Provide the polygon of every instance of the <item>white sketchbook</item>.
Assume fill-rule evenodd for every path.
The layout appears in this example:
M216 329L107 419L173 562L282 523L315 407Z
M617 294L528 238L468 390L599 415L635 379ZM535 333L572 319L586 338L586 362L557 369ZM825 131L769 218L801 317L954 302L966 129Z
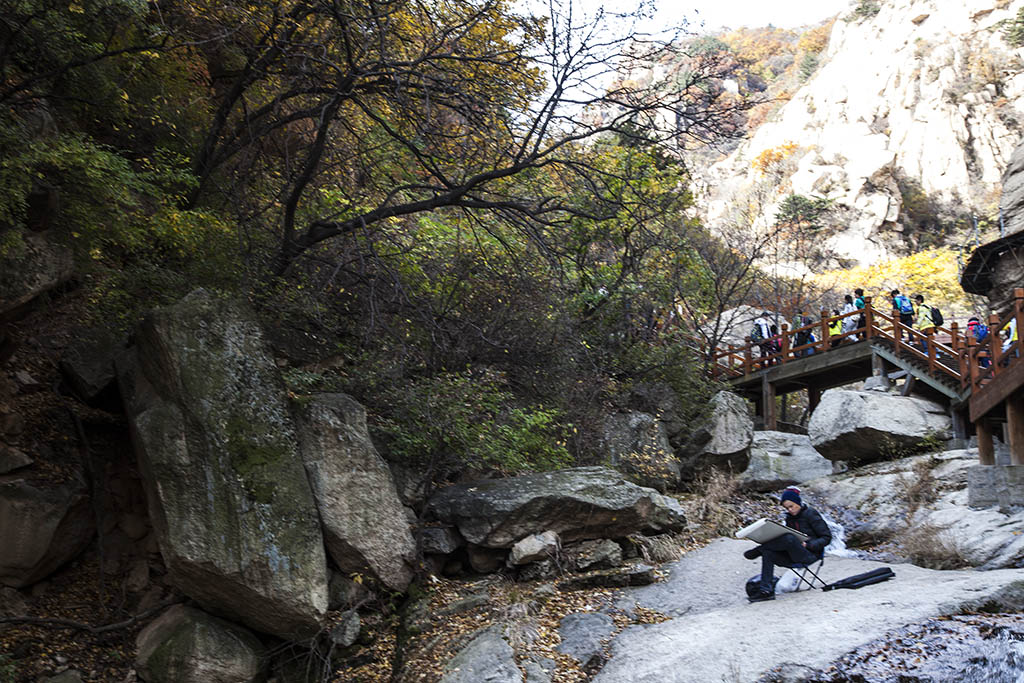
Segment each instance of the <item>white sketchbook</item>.
M735 533L737 538L745 538L761 544L787 533L792 534L802 541L807 540L809 536L801 532L769 519L762 518Z

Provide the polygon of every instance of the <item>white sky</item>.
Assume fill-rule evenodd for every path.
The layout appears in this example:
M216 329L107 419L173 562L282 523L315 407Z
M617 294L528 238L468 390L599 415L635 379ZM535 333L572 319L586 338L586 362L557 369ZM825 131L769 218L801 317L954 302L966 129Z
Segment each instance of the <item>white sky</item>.
M816 24L849 9L852 0L639 0L643 4L654 9L654 21L645 26L646 30L658 30L681 24L684 19L689 21L688 30L696 33L713 32L724 26L731 28L775 26L785 28ZM635 6L638 0L571 0L589 14L602 6L609 12L621 12Z
M847 10L851 0L655 0L655 22L673 23L684 17L691 21L690 29L701 33L698 27L700 20L704 22L704 30L713 31L723 26L738 28L743 26L754 27L774 26L786 28L814 24Z

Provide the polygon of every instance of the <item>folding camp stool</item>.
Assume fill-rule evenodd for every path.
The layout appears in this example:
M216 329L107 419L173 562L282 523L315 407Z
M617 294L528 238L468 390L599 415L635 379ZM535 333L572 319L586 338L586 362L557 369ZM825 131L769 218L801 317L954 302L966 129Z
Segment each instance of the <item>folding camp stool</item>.
M800 591L805 583L807 586L807 590L816 589L822 589L827 585L825 581L820 578L818 574L822 570L824 561L824 555L816 561L810 564L797 564L787 567L799 577L799 581L795 591Z

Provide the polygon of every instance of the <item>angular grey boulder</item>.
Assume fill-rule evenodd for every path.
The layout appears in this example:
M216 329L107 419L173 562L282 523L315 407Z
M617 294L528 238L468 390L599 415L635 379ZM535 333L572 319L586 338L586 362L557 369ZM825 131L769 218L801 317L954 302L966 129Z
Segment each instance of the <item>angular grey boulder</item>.
M944 441L950 437L951 419L942 406L926 399L871 392L832 389L825 392L809 421L808 429L811 445L829 460L862 463L888 459L901 453L905 455L918 448L924 439Z
M95 528L88 490L81 473L75 472L66 482L57 484L30 483L27 479L10 476L0 483L0 549L0 584L17 588L30 585L42 579L79 554L91 541Z
M747 403L743 398L730 392L720 391L713 396L710 403L711 410L707 420L692 433L689 440L679 453L682 479L691 480L711 467L732 472L741 472L748 467L754 431L754 426Z
M263 667L261 663L262 648L258 639L244 628L213 617L198 609L176 605L167 610L140 632L136 640L137 655L135 664L139 677L148 683L247 683L260 679Z
M826 459L812 447L808 435L803 435L772 431L764 431L754 433L749 467L738 477L739 484L745 488L761 491L771 491L832 474L833 470L832 462Z
M627 481L618 472L602 467L585 467L456 485L439 491L428 503L426 514L446 523L455 525L470 543L493 548L509 548L517 541L531 534L552 530L565 542L597 538L622 537L638 531L677 531L686 527L685 515L678 502L651 489L638 486Z
M415 547L406 516L389 469L374 447L367 430L365 408L345 394L319 394L298 409L298 430L302 455L319 511L328 552L341 571L368 574L392 590L404 591L412 579Z
M136 352L119 364L119 380L125 401L152 522L171 579L182 591L214 612L229 614L252 628L290 640L315 635L327 605L327 569L318 513L301 458L284 388L252 314L240 303L218 299L199 289L174 306L152 312L140 327Z
M675 488L680 481L680 464L673 451L665 426L655 416L642 412L628 411L613 414L606 418L603 430L602 444L605 456L614 467L627 474L639 485L654 488L661 492Z

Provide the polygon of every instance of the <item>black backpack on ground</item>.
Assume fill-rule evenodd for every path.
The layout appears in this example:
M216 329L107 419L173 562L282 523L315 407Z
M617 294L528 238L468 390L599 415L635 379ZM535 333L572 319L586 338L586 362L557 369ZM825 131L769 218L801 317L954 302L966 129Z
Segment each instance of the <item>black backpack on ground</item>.
M883 567L872 571L847 577L838 581L834 582L823 587L822 591L828 591L841 588L856 589L865 586L886 581L896 576L890 567Z
M752 597L760 592L760 587L761 575L759 574L752 577L746 582L745 589L748 597ZM780 577L772 576L772 584L773 592L780 578Z

